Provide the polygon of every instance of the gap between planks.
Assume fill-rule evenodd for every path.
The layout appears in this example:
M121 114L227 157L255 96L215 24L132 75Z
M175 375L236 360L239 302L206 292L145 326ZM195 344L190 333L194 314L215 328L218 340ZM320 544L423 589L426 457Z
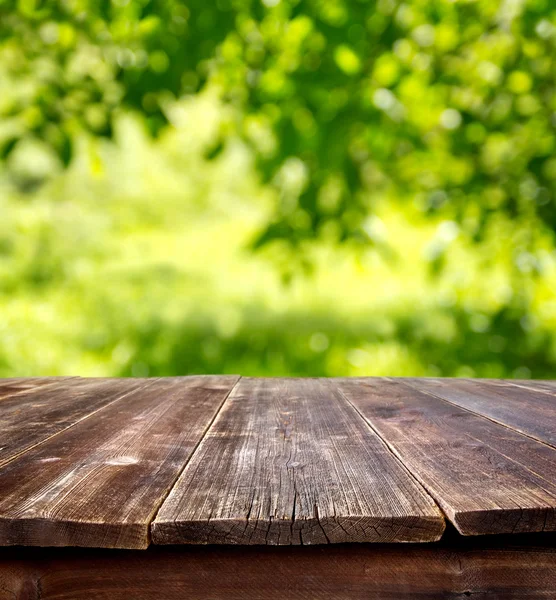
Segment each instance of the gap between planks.
M550 530L554 528L554 483L546 466L548 464L554 464L554 454L550 446L546 446L547 451L543 453L539 449L543 444L535 438L516 430L511 426L468 408L439 395L412 387L407 380L365 378L346 380L325 380L331 389L338 384L344 402L353 409L355 414L369 431L375 434L391 455L396 467L407 471L408 478L412 481L416 478L421 484L415 484L422 493L426 494L421 485L430 493L448 517L462 533L469 535L485 533L496 533L508 531L537 531L545 529ZM517 494L518 504L511 505L511 498L506 504L489 488L483 489L484 482L479 478L471 493L466 497L459 489L460 497L454 496L454 491L439 488L433 477L431 486L431 471L423 468L423 461L416 460L407 453L407 449L400 449L400 442L392 439L392 430L388 425L389 418L387 413L395 414L396 410L386 403L377 413L365 399L359 395L355 403L346 394L345 386L358 386L357 393L366 388L368 392L370 383L381 384L385 390L394 389L388 383L405 388L407 394L412 390L412 399L419 404L424 394L440 403L436 409L428 403L426 410L438 411L450 417L452 413L439 409L440 405L453 407L455 415L459 417L462 413L469 414L472 419L459 420L464 428L475 425L479 432L475 442L462 442L472 450L480 450L479 459L486 453L489 458L486 464L501 464L508 470L508 465L515 464L508 471L522 483L510 488L510 497L524 486L538 490L534 493L545 499L540 503L530 497ZM238 538L232 543L249 543L260 538L261 531L264 535L264 542L277 543L296 543L292 538L292 533L296 527L301 527L295 534L299 533L299 543L301 543L301 529L308 526L307 539L311 544L330 541L385 541L384 533L374 539L369 539L368 533L362 533L356 528L367 527L367 532L373 530L371 515L365 514L349 515L349 510L341 517L345 518L344 527L348 524L350 533L344 530L340 538L336 539L339 529L336 512L319 511L318 502L314 502L311 509L311 502L307 502L307 498L298 496L294 480L294 495L291 510L284 510L285 519L281 522L269 513L267 524L263 515L263 523L250 524L255 528L250 533L253 537L247 542ZM189 455L173 475L173 479L159 499L160 503L155 506L151 515L146 521L146 541L141 544L149 543L149 532L154 529L154 538L159 537L159 542L155 538L155 543L199 543L191 540L183 533L189 526L195 530L199 526L206 531L206 526L199 524L199 519L194 519L192 524L178 518L179 535L171 542L170 537L161 534L166 529L168 531L177 524L168 526L167 516L164 512L184 477L186 478L190 464L198 460L198 455L215 425L226 410L231 397L245 380L238 378L221 402L212 418L199 435ZM246 513L240 508L235 515L231 513L223 518L221 514L213 522L218 527L231 527L234 531L240 521L247 531L255 500L260 503L260 498L256 498L257 491L255 489ZM121 399L117 398L89 415L27 449L17 456L18 460L29 451L40 452L40 447L100 412L106 410ZM506 451L502 453L499 447L489 447L489 441L494 443L500 432L500 428L507 429L508 433L504 436L502 446L507 449L526 448L525 457ZM121 537L121 524L106 524L106 543L112 544L115 537ZM80 535L74 531L67 539L77 540L84 545L92 545L85 534L85 538L80 537L86 530L86 524L82 522ZM478 500L472 496L479 492L475 487L481 490L483 505L471 511L465 504L472 504ZM461 456L456 445L446 447L457 467ZM145 547L143 546L124 546L128 543L135 543L133 536L129 538L124 537L115 542L123 547ZM411 418L407 421L410 428L415 426L415 420L410 417L416 408L410 406L404 415ZM281 426L286 433L290 425L286 414L286 420ZM230 536L231 530L224 533L224 539L233 540L235 533ZM319 434L325 420L315 427L313 433ZM214 530L211 535L215 536L214 542L220 541L218 532ZM441 441L445 432L436 429ZM552 388L548 385L549 391L544 391L545 395L553 394ZM537 391L533 384L529 384L526 389ZM283 529L284 525L291 528L289 534ZM411 521L406 521L406 526L412 529ZM43 386L44 391L53 384ZM461 428L456 430L457 435L461 433ZM540 469L540 478L535 476ZM448 484L455 483L448 478ZM145 526L140 524L138 531ZM71 532L75 524L69 527ZM397 400L395 395L390 400ZM274 380L257 380L269 382ZM316 381L314 380L296 380L300 381ZM500 382L500 386L508 384ZM390 541L397 539L395 535ZM297 519L298 525L293 526ZM490 423L489 427L483 422ZM313 491L318 500L318 489L316 495ZM449 418L446 423L451 424ZM281 381L294 381L284 379ZM155 531L159 528L158 535Z
M168 488L167 493L151 516L147 529L148 545L150 545L152 541L152 524L156 518L166 499L171 492L185 469L197 451L198 448L209 430L220 413L227 400L239 384L242 378L240 375L238 379L225 396L222 401L216 412L206 427L203 433L199 438L188 458L184 462L182 467L176 475L173 482Z
M237 381L237 376L194 376L190 377L157 379L148 386L138 388L57 435L23 453L0 469L0 545L79 546L131 548L146 548L149 543L149 526L156 512L188 458Z
M515 386L506 382L499 382L495 380L435 378L399 378L401 382L420 392L428 394L515 431L540 443L556 448L556 388L543 389L530 386Z
M135 379L129 383L122 379L90 378L61 378L61 381L53 382L12 394L2 399L0 406L0 426L3 431L2 445L0 449L0 468L24 454L66 431L137 390L142 386L146 388L157 380ZM54 397L58 396L62 397L54 404Z
M552 531L556 530L556 483L555 479L556 451L551 447L482 416L462 408L433 395L415 389L394 378L353 378L338 380L342 392L348 400L380 435L391 449L432 496L448 518L463 535L475 535L501 533Z
M368 542L433 541L439 539L444 529L444 519L436 504L353 408L327 379L262 378L243 378L232 392L151 524L151 533L154 544L267 544L276 545L336 543L349 541Z

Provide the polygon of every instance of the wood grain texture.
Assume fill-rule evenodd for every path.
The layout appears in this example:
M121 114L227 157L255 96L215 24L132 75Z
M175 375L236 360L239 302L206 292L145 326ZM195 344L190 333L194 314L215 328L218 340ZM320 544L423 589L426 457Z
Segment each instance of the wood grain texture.
M20 377L0 378L0 387L9 386L19 389L26 389L35 387L42 385L67 379L71 379L76 377L52 377Z
M545 443L556 447L556 390L551 393L513 385L503 384L488 380L450 379L427 378L419 379L404 377L403 381L418 390L433 394L452 403L489 418Z
M338 388L368 421L411 472L424 486L438 503L451 521L462 534L468 535L556 530L556 450L501 425L397 381L378 378L337 380Z
M325 379L241 379L161 508L152 526L153 542L159 544L202 543L259 544L277 545L331 543L350 541L430 541L440 538L444 528L443 518L435 505L352 408Z
M6 378L0 379L0 400L14 395L27 393L42 387L56 385L68 379L76 379L78 378L62 377L48 377L40 378Z
M93 379L69 378L52 384L24 390L0 401L0 467L34 446L43 442L53 435L57 434L89 416L100 409L137 388L146 384L146 380L120 379Z
M0 469L0 545L85 546L132 548L144 548L149 544L148 526L156 511L236 381L237 377L199 376L156 380L140 386L72 427L29 450Z
M497 385L512 386L529 389L554 395L556 392L556 381L552 380L536 380L492 379L486 381L497 384Z
M475 539L473 544L444 543L409 545L362 544L307 547L233 547L229 546L189 547L152 547L143 552L57 549L47 551L28 548L0 552L0 600L375 600L553 600L556 596L556 548L553 538L536 543L491 543Z

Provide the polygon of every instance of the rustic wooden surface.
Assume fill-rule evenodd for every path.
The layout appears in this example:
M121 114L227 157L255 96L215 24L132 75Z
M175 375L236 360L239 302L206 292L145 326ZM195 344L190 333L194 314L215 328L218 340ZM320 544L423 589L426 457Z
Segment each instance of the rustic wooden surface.
M64 379L78 379L76 378L47 377L45 378L24 378L26 379L8 378L0 379L0 399L38 389L40 387L48 385L58 385Z
M181 378L111 380L72 378L0 379L0 545L80 546L144 548L151 544L323 544L343 542L430 541L441 536L445 517L464 535L556 531L556 449L554 445L556 406L556 382L537 381L358 378L354 379L243 379L233 376L202 376Z
M457 405L489 418L554 447L556 446L556 399L554 395L555 390L546 390L508 384L507 382L442 379L408 379L402 380L418 390L432 394Z
M540 538L525 540L474 539L466 544L452 541L421 545L345 544L309 547L212 546L204 547L152 547L146 551L126 551L78 549L20 549L0 550L0 600L359 600L553 600L556 596L556 540L546 534Z
M528 388L531 389L544 391L553 394L556 390L556 381L552 381L544 380L541 381L537 380L485 380L488 381L492 381L502 385L510 385Z
M369 422L414 476L423 484L458 530L465 535L543 531L554 531L556 527L556 450L497 423L416 389L400 381L384 379L339 379L337 385L346 397Z
M323 379L258 379L244 378L235 389L160 510L152 528L153 542L160 544L190 543L307 544L354 541L430 541L439 539L445 527L441 513L383 443L328 381Z
M26 389L1 400L0 417L0 466L8 462L38 444L89 416L101 408L143 386L153 384L145 380L128 381L115 379L82 379L64 381Z
M58 435L53 436L3 466L0 470L0 545L59 545L146 548L149 542L149 525L178 475L238 378L233 376L175 378L128 384L133 390Z

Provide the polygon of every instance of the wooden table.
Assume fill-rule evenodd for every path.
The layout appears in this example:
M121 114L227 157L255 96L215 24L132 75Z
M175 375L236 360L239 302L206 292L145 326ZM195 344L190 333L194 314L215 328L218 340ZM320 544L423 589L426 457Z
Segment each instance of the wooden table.
M372 599L427 598L556 598L556 469L556 382L491 380L387 378L327 379L262 379L233 376L194 376L151 379L32 378L0 380L0 547L0 595L0 599L237 598L285 599L358 598Z

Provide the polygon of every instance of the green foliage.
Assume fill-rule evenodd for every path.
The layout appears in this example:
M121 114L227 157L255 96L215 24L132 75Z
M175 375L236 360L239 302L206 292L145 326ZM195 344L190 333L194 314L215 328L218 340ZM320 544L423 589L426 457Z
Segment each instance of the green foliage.
M517 223L500 214L492 221L480 248L460 234L456 222L432 217L402 201L383 203L370 221L369 231L388 251L378 252L371 247L355 252L348 244L321 243L308 253L314 272L284 287L273 262L290 256L281 246L251 253L245 247L272 214L277 192L257 182L249 149L237 139L230 140L216 158L206 158L213 136L228 116L213 95L201 95L180 101L172 109L175 125L153 143L141 122L127 116L116 119L113 142L79 138L74 159L68 170L31 194L2 188L0 203L0 375L80 374L85 375L170 375L200 372L238 372L248 375L452 375L502 377L553 377L556 364L556 256L549 236L537 236L532 252L528 223ZM441 252L446 265L434 278L429 275Z
M214 0L0 0L0 374L166 375L199 372L308 375L457 375L554 377L556 362L556 240L556 9L550 0ZM300 266L310 277L290 278Z
M6 0L1 4L0 55L2 67L2 152L20 186L25 189L53 171L54 157L33 173L16 158L30 138L54 149L62 165L71 159L73 138L83 128L97 135L111 135L115 114L124 106L139 110L152 133L159 133L167 121L169 100L215 84L236 115L215 137L209 155L217 155L234 127L256 149L261 173L280 190L274 213L255 241L256 247L279 238L295 246L310 238L372 243L364 224L378 197L389 194L418 199L424 211L446 213L463 225L463 233L480 241L492 215L502 211L513 219L537 219L552 231L556 226L556 164L554 159L556 95L556 10L548 0L510 2L431 0L325 0L220 0L216 2L167 0L68 0L62 1Z

